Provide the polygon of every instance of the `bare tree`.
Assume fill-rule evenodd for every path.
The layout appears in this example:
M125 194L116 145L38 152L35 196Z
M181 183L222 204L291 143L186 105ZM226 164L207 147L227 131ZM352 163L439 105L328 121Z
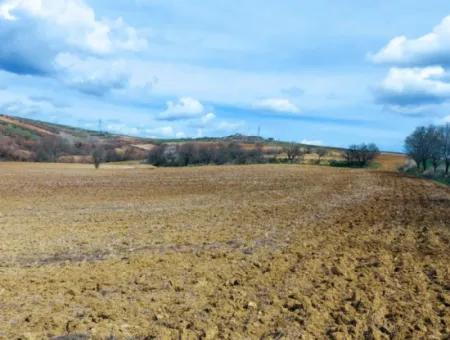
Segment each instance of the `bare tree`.
M35 147L36 159L39 162L56 162L61 155L67 153L69 154L72 153L72 147L67 140L59 137L51 136L46 136L41 138Z
M357 154L358 146L354 144L352 145L350 145L344 152L344 157L348 165L350 165L355 162L355 161L357 158Z
M440 129L432 125L426 128L426 139L430 149L429 154L430 159L433 167L434 173L436 173L438 167L443 157L443 136Z
M363 144L361 150L361 162L362 166L366 166L367 165L375 159L380 153L380 151L376 144L372 143L371 143L367 145Z
M328 151L327 150L323 148L320 148L316 150L316 153L318 157L318 163L320 164L322 157L326 156L328 153Z
M367 145L363 143L359 145L352 145L344 152L344 156L348 165L353 166L363 167L367 166L370 162L374 160L379 153L379 149L376 145L372 143Z
M101 163L104 162L105 157L105 153L104 149L100 146L98 146L93 150L92 155L92 156L95 168L97 169L99 168Z
M427 129L423 126L417 128L411 135L406 138L405 143L405 147L406 153L416 162L418 169L422 165L423 170L425 171L427 167L427 161L430 157L430 144L428 138Z
M442 158L444 162L445 166L445 174L447 175L449 174L450 162L450 123L448 123L441 127L440 128L440 132L442 140Z
M301 155L301 150L299 145L295 143L291 143L283 149L286 152L288 161L292 163Z

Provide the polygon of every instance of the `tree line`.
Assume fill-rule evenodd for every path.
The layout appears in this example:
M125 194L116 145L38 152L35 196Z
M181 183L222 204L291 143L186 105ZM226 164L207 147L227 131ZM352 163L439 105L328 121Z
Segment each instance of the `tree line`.
M157 145L151 149L148 155L148 162L153 165L158 166L186 166L191 165L214 164L218 165L227 164L255 164L265 162L262 146L257 144L255 148L249 149L245 149L239 143L232 142L230 143L222 143L218 144L204 143L163 144Z
M207 143L188 142L189 143L171 144L160 144L155 146L149 151L147 159L148 163L157 166L180 166L213 164L217 165L230 164L249 164L272 163L297 163L305 154L315 153L318 159L313 162L320 165L322 157L326 156L329 152L324 148L316 148L306 147L296 143L291 143L285 144L283 148L278 149L264 148L262 144L257 143L250 148L246 148L237 142ZM351 145L349 149L344 151L345 161L331 161L329 165L336 166L365 167L379 154L379 148L374 144L363 144L359 145ZM278 157L283 153L285 157Z
M439 126L432 125L426 126L420 126L415 129L413 133L406 138L405 143L405 150L408 156L415 161L418 170L425 172L430 165L436 174L440 165L444 165L444 172L448 177L450 166L450 123L447 124Z

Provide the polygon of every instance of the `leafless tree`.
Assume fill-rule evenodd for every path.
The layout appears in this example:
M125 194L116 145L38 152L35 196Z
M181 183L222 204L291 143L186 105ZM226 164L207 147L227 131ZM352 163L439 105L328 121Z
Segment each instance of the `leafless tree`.
M426 129L426 139L430 149L429 153L429 157L431 161L433 168L435 174L440 163L443 158L443 136L440 129L435 126L431 125Z
M440 132L442 140L442 158L444 162L445 166L445 174L447 175L449 174L450 162L450 123L448 123L441 127L440 128Z
M92 155L92 156L95 168L97 169L99 168L101 163L104 162L105 158L105 152L102 146L98 146L93 150Z
M318 157L318 163L320 164L322 157L326 156L328 153L328 151L324 148L320 148L316 150L316 153Z
M285 153L287 154L287 158L289 162L293 163L301 154L301 150L300 145L299 145L295 143L292 143L290 144L284 148Z
M431 150L429 140L426 127L421 126L416 128L412 134L406 138L405 143L405 147L406 153L416 162L418 169L422 164L423 171L425 171L427 167L427 161L430 157L430 152Z
M351 166L365 167L379 154L379 150L377 146L373 143L369 144L363 144L357 145L352 145L344 152L344 156L348 165Z

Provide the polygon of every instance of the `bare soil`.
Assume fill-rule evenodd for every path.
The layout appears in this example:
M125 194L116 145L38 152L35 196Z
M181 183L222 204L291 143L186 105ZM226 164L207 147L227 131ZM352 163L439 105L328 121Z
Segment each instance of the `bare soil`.
M214 339L298 339L327 338L406 339L448 339L450 335L450 188L390 172L292 165L233 166L166 169L110 167L98 170L86 165L0 163L0 339L42 339L69 336L73 339Z

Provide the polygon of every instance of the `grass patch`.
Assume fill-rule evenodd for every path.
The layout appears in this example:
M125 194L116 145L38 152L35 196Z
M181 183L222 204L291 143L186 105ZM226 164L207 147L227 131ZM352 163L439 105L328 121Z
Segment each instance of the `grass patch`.
M5 124L3 130L4 135L12 137L14 137L18 136L24 138L28 140L36 140L40 137L36 133L30 130L11 124Z
M441 172L439 172L436 174L425 174L416 168L413 168L402 172L409 175L416 177L430 180L443 184L450 186L450 177Z

